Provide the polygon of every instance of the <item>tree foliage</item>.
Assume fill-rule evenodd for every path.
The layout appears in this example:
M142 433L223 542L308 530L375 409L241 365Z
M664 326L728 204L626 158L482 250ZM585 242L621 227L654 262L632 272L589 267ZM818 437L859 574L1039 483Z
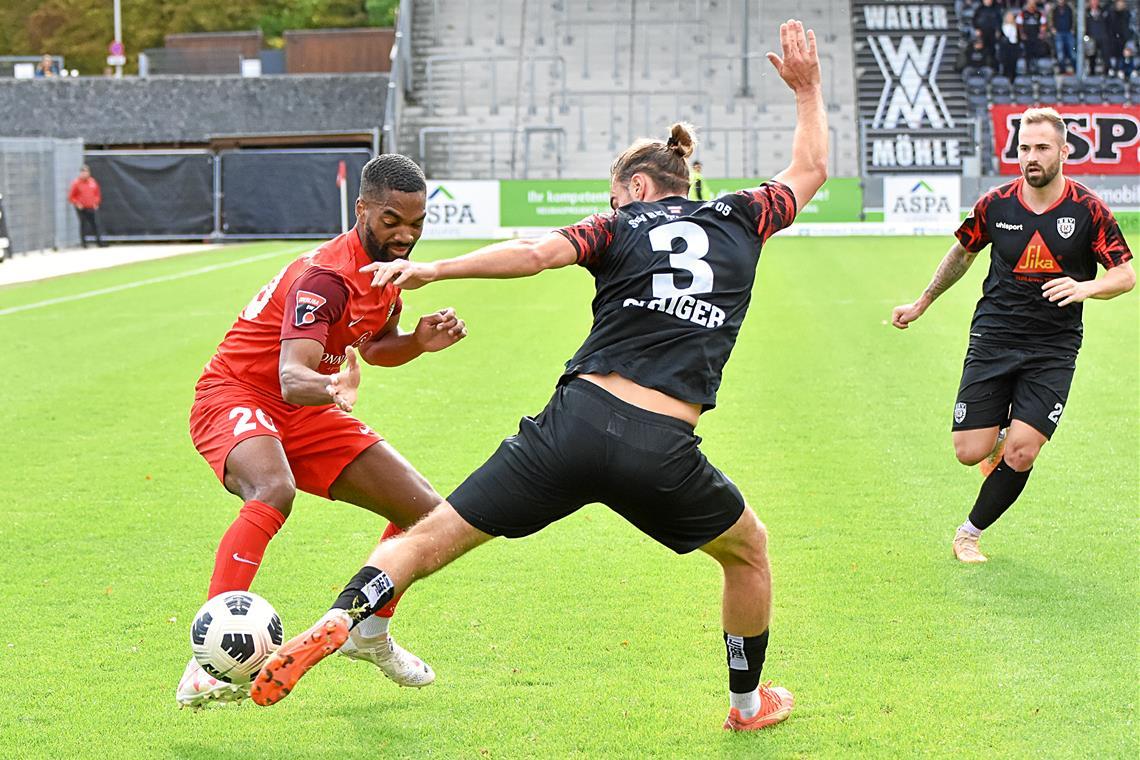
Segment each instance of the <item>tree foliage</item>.
M167 34L181 33L262 30L267 46L279 48L284 32L291 29L340 28L393 25L398 0L121 0L123 40L131 71L137 64L137 53L149 48L162 47ZM108 46L114 37L113 0L1 0L0 5L0 55L38 55L45 53L64 56L67 67L77 69L84 75L93 75L103 71Z

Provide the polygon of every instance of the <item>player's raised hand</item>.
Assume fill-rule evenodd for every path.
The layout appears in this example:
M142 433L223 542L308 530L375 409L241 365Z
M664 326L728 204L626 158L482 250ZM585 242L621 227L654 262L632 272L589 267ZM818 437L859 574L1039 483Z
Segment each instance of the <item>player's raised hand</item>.
M926 307L918 302L909 304L901 305L894 308L892 312L892 325L899 329L906 329L910 323L916 320L925 312Z
M336 406L346 412L351 412L357 398L357 391L361 378L360 369L355 352L352 347L346 347L346 364L340 371L330 376L330 380L326 388Z
M465 322L458 318L454 309L449 307L425 316L421 317L415 329L415 336L418 343L425 352L435 352L451 346L467 336L467 332Z
M1057 303L1058 307L1064 307L1073 303L1080 303L1086 300L1090 295L1087 289L1087 283L1074 280L1070 277L1064 277L1051 280L1043 284L1042 288L1044 296L1051 302Z
M819 87L821 82L820 66L816 44L816 38L813 30L804 30L803 23L797 20L790 20L780 25L780 35L782 56L768 51L767 57L786 84L795 92Z
M393 284L402 289L409 290L419 288L435 279L435 268L433 264L413 262L406 260L397 260L389 262L374 262L359 268L361 273L373 273L371 287L382 288L389 283Z

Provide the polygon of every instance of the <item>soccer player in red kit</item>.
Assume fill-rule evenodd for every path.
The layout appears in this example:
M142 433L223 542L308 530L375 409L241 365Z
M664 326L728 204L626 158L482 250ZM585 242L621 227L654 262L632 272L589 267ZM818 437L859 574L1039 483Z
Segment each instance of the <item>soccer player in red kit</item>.
M467 335L464 323L448 308L421 318L412 333L399 332L400 288L371 288L371 275L357 271L368 263L407 259L420 236L425 216L426 182L417 164L402 155L386 154L372 159L363 168L354 228L286 266L246 306L206 366L198 382L190 417L191 438L225 487L245 503L220 542L207 596L249 588L270 540L288 518L296 489L361 506L390 520L385 539L414 523L440 501L440 496L409 462L370 428L349 414L356 400L361 375L354 348L366 364L399 366L424 353L448 348ZM419 687L434 681L433 669L395 644L387 634L392 605L367 620L361 635L346 641L341 653L376 664L385 675L401 685ZM248 695L248 687L217 681L191 658L175 695L180 705L198 707L209 701L237 701Z

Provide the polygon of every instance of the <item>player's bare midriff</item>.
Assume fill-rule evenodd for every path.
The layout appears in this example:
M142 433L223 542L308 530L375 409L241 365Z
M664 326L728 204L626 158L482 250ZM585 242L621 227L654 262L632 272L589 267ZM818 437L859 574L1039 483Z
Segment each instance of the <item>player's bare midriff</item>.
M701 409L700 405L683 401L654 389L645 387L617 374L611 373L606 375L594 374L582 374L578 376L597 385L616 397L627 403L652 412L665 415L679 419L695 427L699 419Z

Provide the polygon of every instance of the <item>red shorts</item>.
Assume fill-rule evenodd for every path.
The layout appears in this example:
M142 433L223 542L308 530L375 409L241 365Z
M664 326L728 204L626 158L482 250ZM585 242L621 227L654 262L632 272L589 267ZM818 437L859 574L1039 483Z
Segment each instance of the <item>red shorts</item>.
M226 458L237 443L256 436L272 436L281 442L298 488L306 492L330 499L329 489L346 466L362 452L383 439L365 424L334 406L295 406L254 388L231 381L210 382L204 379L198 384L189 419L190 435L195 446L224 484Z

